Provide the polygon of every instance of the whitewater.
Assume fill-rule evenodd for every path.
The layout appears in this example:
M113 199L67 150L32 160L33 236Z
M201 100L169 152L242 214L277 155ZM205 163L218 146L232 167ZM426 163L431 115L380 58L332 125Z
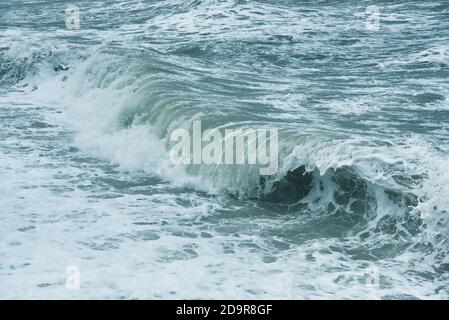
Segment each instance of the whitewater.
M0 299L448 299L449 292L449 2L443 1L292 1L197 0L193 1L98 1L0 0ZM262 177L256 165L174 164L170 159L170 134L178 129L190 130L197 120L207 129L255 128L278 131L279 165L276 174ZM80 28L68 29L66 8L71 4L79 8ZM380 12L378 29L369 27L367 7L374 5ZM72 270L79 274L79 288L66 286Z

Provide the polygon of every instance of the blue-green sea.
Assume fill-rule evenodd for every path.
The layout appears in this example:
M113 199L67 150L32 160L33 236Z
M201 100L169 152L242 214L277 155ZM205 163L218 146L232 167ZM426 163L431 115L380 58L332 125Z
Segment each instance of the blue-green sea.
M100 1L0 0L0 299L449 299L449 1L265 0L159 0L110 0ZM170 136L176 128L191 128L196 120L205 128L256 128L277 129L279 141L279 166L276 174L262 177L252 165L176 164L169 160ZM77 285L67 285L76 270Z

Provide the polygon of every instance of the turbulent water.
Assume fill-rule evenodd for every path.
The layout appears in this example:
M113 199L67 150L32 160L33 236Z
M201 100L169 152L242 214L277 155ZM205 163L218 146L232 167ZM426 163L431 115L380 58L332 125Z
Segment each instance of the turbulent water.
M425 1L234 1L77 1L81 28L72 30L66 27L66 0L0 1L0 298L238 298L319 298L420 299L449 298L449 1ZM242 165L173 165L169 157L169 136L175 128L190 128L196 119L209 128L253 127L279 129L279 170L275 176L260 177L254 167ZM379 31L368 27L366 9L375 4L380 10ZM67 265L79 268L80 290L67 287Z

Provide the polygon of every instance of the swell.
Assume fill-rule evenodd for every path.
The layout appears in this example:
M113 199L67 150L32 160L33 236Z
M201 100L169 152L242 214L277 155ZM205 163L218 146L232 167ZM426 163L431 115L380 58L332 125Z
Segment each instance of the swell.
M293 201L305 197L310 190L313 174L316 170L321 177L341 168L350 168L359 179L370 180L375 173L381 176L376 179L387 187L402 189L412 188L421 183L422 177L418 173L412 177L403 170L405 147L382 142L375 142L324 131L306 131L311 126L271 118L273 109L269 106L254 106L246 99L255 94L260 94L260 88L254 90L249 82L239 81L231 82L228 75L221 78L213 77L211 73L194 64L188 67L155 57L129 55L124 59L95 49L87 59L61 58L61 54L49 50L33 52L27 57L13 60L10 56L2 66L2 76L12 84L29 88L22 91L26 97L39 101L63 105L73 126L77 129L80 136L85 134L96 137L136 138L138 134L148 134L147 138L162 147L165 154L170 146L169 138L172 131L179 128L191 129L193 121L202 120L203 130L210 128L224 129L229 128L279 128L279 170L275 175L267 177L259 176L257 166L245 165L187 165L183 168L187 174L199 176L208 180L218 189L243 196L258 196L270 198L277 194ZM238 106L232 101L232 97L239 94L248 96L236 98Z
M359 136L349 137L326 131L315 131L300 124L272 119L273 109L266 105L261 109L249 103L239 108L232 99L237 93L241 95L237 102L248 101L262 89L249 81L229 81L231 74L218 78L199 64L191 63L189 67L167 57L145 56L127 53L127 59L95 50L86 59L54 58L53 54L16 62L4 68L4 72L10 80L28 88L20 98L64 106L64 121L76 131L75 142L84 152L112 162L129 171L144 171L181 186L204 190L211 193L222 192L241 198L252 198L282 206L288 210L305 209L350 222L349 232L354 236L383 246L382 241L394 246L405 246L414 250L431 252L439 268L444 271L449 265L447 240L449 225L446 209L449 205L445 195L448 191L449 179L446 158L421 141L412 139L386 142L369 140ZM259 176L257 166L196 165L175 166L168 160L169 135L176 128L191 128L192 122L199 119L209 128L252 127L279 128L279 169L276 175L265 177ZM57 68L61 60L67 61L68 67ZM14 64L20 65L16 71L7 71L14 69Z

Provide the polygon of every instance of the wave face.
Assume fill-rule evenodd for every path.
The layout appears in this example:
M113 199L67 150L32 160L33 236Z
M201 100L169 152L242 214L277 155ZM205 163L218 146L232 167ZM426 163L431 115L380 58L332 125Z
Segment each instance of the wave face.
M81 29L69 30L64 27L66 4L42 1L21 6L0 3L0 101L4 143L0 144L4 170L2 190L16 190L4 204L13 223L2 227L13 245L0 247L0 253L12 254L16 242L24 243L11 267L23 264L32 250L32 240L47 228L47 221L60 221L54 235L68 240L53 247L55 261L61 264L70 259L105 276L89 274L87 288L80 297L271 298L448 298L449 204L449 134L449 84L448 5L445 1L403 1L381 5L380 31L366 29L366 4L356 1L326 1L299 3L295 1L189 1L182 4L172 1L91 1L80 4ZM252 128L279 130L279 170L273 176L261 176L256 165L175 165L169 160L170 134L177 128L191 129L198 119L206 129ZM58 274L45 267L46 254L29 266L30 272L48 274L49 279L37 284L19 272L8 277L2 265L0 277L6 281L23 280L13 296L58 297L69 294L51 283ZM116 272L107 267L130 251L140 256L117 265ZM131 273L140 272L156 284L152 289L144 287ZM14 230L25 221L33 226L25 239ZM377 287L364 285L373 269L379 273ZM81 229L68 236L62 231L68 221ZM34 168L32 182L27 183L27 167ZM31 223L24 209L41 218ZM66 199L72 199L65 207L51 208ZM41 243L46 249L52 239L43 237ZM42 200L32 202L40 191ZM143 267L143 257L152 261ZM104 280L115 272L114 280ZM83 225L90 218L92 226Z

